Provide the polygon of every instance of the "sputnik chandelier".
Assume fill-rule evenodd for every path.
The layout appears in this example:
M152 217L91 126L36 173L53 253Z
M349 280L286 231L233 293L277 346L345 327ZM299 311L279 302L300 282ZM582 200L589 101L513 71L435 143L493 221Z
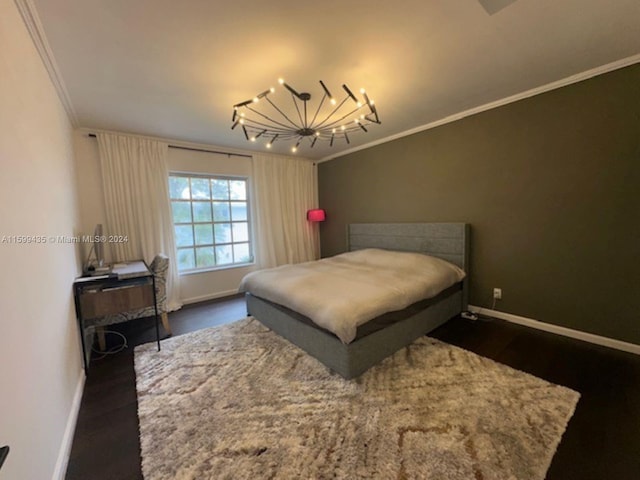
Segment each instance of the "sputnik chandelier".
M273 87L261 93L252 99L234 105L231 130L240 126L247 140L253 142L264 140L266 148L271 148L275 142L287 142L291 144L291 151L295 153L303 142L308 143L312 149L318 140L328 141L330 146L339 141L350 143L349 134L361 131L368 132L367 126L381 123L374 103L368 96L364 89L359 90L364 100L359 100L346 85L342 85L345 95L343 99L335 99L323 81L319 81L323 94L316 108L312 110L308 104L312 97L310 93L299 93L282 79L277 80L291 96L292 103L277 105L276 91Z

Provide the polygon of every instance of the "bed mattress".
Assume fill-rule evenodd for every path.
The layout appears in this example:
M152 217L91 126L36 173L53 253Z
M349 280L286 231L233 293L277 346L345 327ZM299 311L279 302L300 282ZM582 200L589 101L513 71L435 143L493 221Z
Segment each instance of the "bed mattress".
M356 334L354 341L384 329L394 324L401 322L434 305L462 291L462 283L459 282L441 292L432 298L424 299L414 303L403 309L385 313L374 318L358 326L356 330ZM315 329L331 333L330 331L318 325L312 320L298 312L263 298L257 297L275 309Z

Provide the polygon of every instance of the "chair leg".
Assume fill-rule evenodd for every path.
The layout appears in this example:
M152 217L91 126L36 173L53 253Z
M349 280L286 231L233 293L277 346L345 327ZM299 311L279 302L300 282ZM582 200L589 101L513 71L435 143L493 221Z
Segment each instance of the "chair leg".
M172 335L172 332L169 324L167 311L161 314L161 318L163 326L166 332L170 335Z
M98 342L100 351L106 351L106 343L104 327L101 326L96 328L96 332L98 337Z

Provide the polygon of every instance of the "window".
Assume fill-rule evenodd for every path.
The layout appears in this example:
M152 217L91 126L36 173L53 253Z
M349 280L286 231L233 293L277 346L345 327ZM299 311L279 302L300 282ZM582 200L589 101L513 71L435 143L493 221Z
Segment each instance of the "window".
M247 193L247 178L195 175L170 174L169 186L178 258L178 270L184 272L250 263L253 259L249 221L249 207Z

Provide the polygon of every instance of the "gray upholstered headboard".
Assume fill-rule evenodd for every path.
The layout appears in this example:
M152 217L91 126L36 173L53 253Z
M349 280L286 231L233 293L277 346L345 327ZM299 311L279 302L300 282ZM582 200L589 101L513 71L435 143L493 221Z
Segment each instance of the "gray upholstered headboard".
M348 225L348 250L351 251L365 248L379 248L391 250L416 252L423 253L446 260L469 272L469 252L470 230L469 224L461 223L363 223ZM468 275L463 284L465 310L468 296Z
M348 247L349 251L367 248L381 248L391 250L417 252L427 254L444 259L459 266L464 269L468 269L469 239L469 225L461 223L363 223L348 225Z

